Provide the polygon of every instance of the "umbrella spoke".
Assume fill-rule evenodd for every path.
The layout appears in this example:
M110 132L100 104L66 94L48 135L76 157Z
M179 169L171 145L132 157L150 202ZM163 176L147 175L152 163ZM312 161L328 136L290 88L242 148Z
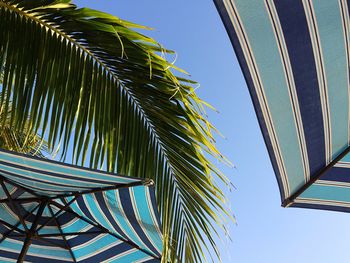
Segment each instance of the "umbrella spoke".
M57 212L50 218L39 227L37 231L41 230L41 229L49 223L53 221L54 219L55 218L63 211L67 208L68 208L70 204L74 202L76 200L77 196L74 198L69 202L62 207L64 208L59 208L61 209Z
M0 245L8 236L9 238L10 234L11 236L15 236L16 235L12 235L11 234L21 223L22 222L18 222L14 227L10 228L7 232L3 234L1 239L0 240ZM24 218L25 221L38 207L39 205L39 203L36 207L29 212L27 214Z
M25 234L26 232L22 230L17 227L12 225L5 221L1 219L0 218L0 223L10 228L14 228L14 230L16 230L18 232L23 233Z
M67 249L68 249L71 256L73 260L73 262L76 262L76 259L70 246L69 245L67 240L64 234L60 224L59 223L57 218L56 218L50 205L48 205L49 210L51 215L55 222L58 228Z
M11 206L14 211L19 219L21 223L26 231L29 231L21 214L21 212L18 206L17 207L17 203L14 203L12 200L11 194L9 192L6 186L2 180L1 183L2 188L6 195L9 200Z

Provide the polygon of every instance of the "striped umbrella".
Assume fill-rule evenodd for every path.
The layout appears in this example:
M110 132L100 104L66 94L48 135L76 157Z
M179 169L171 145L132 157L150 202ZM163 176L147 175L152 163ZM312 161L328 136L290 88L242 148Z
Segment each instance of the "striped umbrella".
M214 0L229 35L247 83L279 186L283 206L300 207L350 212L350 167L349 140L350 136L349 65L350 36L349 27L349 1L343 0L227 0Z
M7 262L81 262L160 262L162 246L162 237L152 181L115 175L60 163L26 156L1 150L0 155L0 262Z

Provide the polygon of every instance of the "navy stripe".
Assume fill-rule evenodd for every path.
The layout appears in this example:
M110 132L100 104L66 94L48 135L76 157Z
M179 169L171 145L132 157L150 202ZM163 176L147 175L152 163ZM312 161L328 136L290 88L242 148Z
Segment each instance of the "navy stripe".
M67 236L67 241L70 247L73 247L81 245L86 243L100 235L102 234L82 234L84 235L80 235L73 238L69 238L69 236ZM88 231L100 231L100 229L92 229ZM103 233L104 235L106 234L104 233Z
M103 171L95 169L85 167L57 161L49 159L45 159L35 156L30 156L26 154L11 151L4 149L0 149L0 152L2 152L13 155L20 159L24 159L22 158L34 160L42 162L45 162L53 164L69 169L69 168L73 168L84 171L101 174L104 175L108 175L124 177L138 181L141 181L142 179L136 177L117 174L111 172ZM89 180L88 178L85 179Z
M95 196L97 200L99 206L108 220L112 225L115 230L119 235L125 239L129 239L128 238L116 223L114 218L111 212L107 206L103 196L103 193L99 192L101 193L95 193Z
M340 212L345 212L349 213L350 212L350 208L349 207L335 206L329 205L313 204L295 203L294 203L289 206L290 207L301 208L305 208L321 210L326 210Z
M6 233L9 229L10 228L2 224L0 224L0 233L2 234Z
M132 205L129 189L119 189L119 194L120 200L122 200L121 204L125 213L126 217L130 223L131 222L138 222L135 213L134 208ZM143 230L138 223L134 224L132 224L132 226L135 231L147 248L152 251L155 255L159 256L159 253L155 247L154 247L145 234Z
M38 229L42 224L46 223L47 220L51 218L52 217L45 216L43 216L38 219ZM35 211L35 213L28 216L25 221L28 222L33 223L36 217L36 212L38 211ZM44 225L50 227L56 226L55 222L52 220L48 223Z
M86 218L93 222L95 222L95 220L93 216L88 209L84 200L82 196L79 196L76 200L75 202L83 213Z
M162 224L160 220L160 214L158 210L156 199L155 192L155 187L153 184L146 189L146 192L148 192L150 196L151 201L151 205L150 210L153 210L153 212L156 218L157 222L158 225L161 230L162 228Z
M76 219L76 217L70 213L68 212L61 212L61 214L57 217L56 217L58 221L60 224L61 225L65 225L74 219Z
M16 174L18 173L15 174L11 172L4 170L0 169L0 173L5 174L7 174L11 176L29 180L34 181L40 182L45 184L52 185L60 186L68 188L78 188L83 190L86 189L90 189L98 187L96 186L72 186L72 182L68 181L65 184L61 183L56 183L54 178L50 179L52 180L51 182L49 178L48 180L47 178L48 182L41 179L36 179L35 177L31 176L32 177ZM63 177L65 177L58 174L53 177L55 177L59 178ZM115 185L111 183L107 184L104 185ZM1 161L0 161L1 164L3 162ZM48 174L46 173L41 173L44 174ZM53 174L50 175L53 176ZM85 180L80 180L83 181Z
M134 248L129 245L129 244L122 242L124 243L119 244L108 249L102 252L101 252L94 256L84 259L84 263L94 263L103 261L113 257L117 255L125 252ZM146 256L148 257L149 256L145 254L145 256Z
M325 140L323 120L317 72L307 20L304 11L303 5L300 0L290 1L284 1L274 0L276 8L283 32L290 60L298 98L305 136L310 169L310 178L326 165L325 152Z
M71 261L62 260L54 259L51 258L49 259L44 256L42 257L33 256L27 254L25 258L26 261L38 263L60 263L73 262Z
M11 259L15 259L17 260L19 256L19 252L17 253L11 252L4 250L0 249L0 257L8 258Z
M160 259L152 259L148 260L143 262L144 263L159 263L160 261Z
M56 188L55 192L65 192L80 191L92 189L94 188L90 187L92 188L86 187L80 187L74 186L67 184L54 183L54 181L45 182L45 181L31 177L27 177L17 174L12 173L7 171L0 170L1 175L2 174L5 174L9 176L18 178L23 179L28 181L32 181L44 184L51 186L59 186L70 189L68 190L57 190ZM8 179L17 183L18 184L24 185L26 187L34 188L32 185L28 186L27 183L23 182L24 181L18 182L12 179ZM39 187L35 187L37 189L42 189ZM74 190L78 188L80 188L80 190ZM47 191L53 191L51 190L44 190Z
M114 185L115 183L116 182L111 182L94 179L88 177L88 175L85 177L77 177L71 174L68 176L64 174L55 173L51 171L43 170L31 167L27 167L20 165L15 164L0 160L0 164L2 164L6 166L20 169L24 171L28 171L47 175L53 177L64 178L66 179L78 181L95 183L107 185ZM90 186L93 187L97 187L95 186Z
M334 167L329 170L323 175L321 176L319 180L326 180L340 182L350 183L350 169L348 168Z
M263 135L264 141L267 148L271 163L275 173L277 182L280 190L281 201L285 201L284 190L281 177L275 155L264 118L262 112L250 71L237 35L234 28L226 9L224 4L222 0L214 0L214 2L228 34L235 52L236 56L243 73L243 75L247 84L248 88L259 123L260 129Z
M65 246L65 244L62 238L60 239L46 238L42 238L40 239L32 239L32 244L41 246L45 246L51 248L57 248L59 246ZM57 244L58 246L54 245ZM45 240L47 241L42 241ZM63 249L62 247L61 249Z

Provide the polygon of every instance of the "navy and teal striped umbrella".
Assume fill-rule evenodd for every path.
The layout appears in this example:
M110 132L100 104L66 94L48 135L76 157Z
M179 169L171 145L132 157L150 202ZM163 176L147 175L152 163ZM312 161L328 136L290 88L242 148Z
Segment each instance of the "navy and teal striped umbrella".
M159 262L161 258L162 244L161 226L157 209L152 181L120 176L22 155L0 150L0 262L124 262Z
M350 156L349 152L350 124L349 81L350 22L349 13L350 1L341 0L214 0L229 35L246 80L280 189L283 206L302 207L350 212Z

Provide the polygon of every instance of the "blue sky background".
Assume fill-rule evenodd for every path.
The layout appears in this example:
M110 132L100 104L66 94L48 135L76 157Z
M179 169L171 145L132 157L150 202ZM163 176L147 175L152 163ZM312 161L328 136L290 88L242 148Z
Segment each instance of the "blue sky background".
M217 164L231 180L238 190L228 194L231 202L231 208L237 218L237 225L231 223L229 226L232 242L225 239L218 241L224 262L258 263L262 262L277 263L309 263L350 262L350 214L294 208L285 209L280 207L280 197L274 173L262 137L244 79L223 25L212 1L208 0L179 0L175 1L163 0L79 0L74 3L108 12L121 18L155 28L153 32L143 32L153 37L166 47L177 51L178 57L176 65L190 72L193 79L201 83L198 94L218 109L221 113L210 112L210 119L227 139L218 137L218 147L237 167L233 169Z

